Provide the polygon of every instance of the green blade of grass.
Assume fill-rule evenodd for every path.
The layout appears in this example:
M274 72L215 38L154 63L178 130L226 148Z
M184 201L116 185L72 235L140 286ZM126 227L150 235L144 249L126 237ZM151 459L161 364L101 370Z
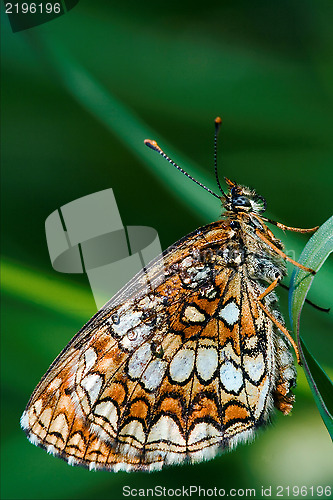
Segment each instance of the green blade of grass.
M307 379L322 418L333 441L333 384L325 372L309 350L301 337L300 330L300 317L303 305L314 278L314 276L296 267L291 278L289 297L289 309L290 317L294 330L296 334L297 342ZM299 263L318 272L330 254L333 250L333 216L321 226L308 242L300 256Z
M23 301L34 303L40 306L58 313L82 320L87 320L96 310L92 294L86 289L81 289L78 285L71 283L67 280L59 282L56 275L42 273L36 270L28 268L19 263L12 261L3 256L2 263L2 292Z

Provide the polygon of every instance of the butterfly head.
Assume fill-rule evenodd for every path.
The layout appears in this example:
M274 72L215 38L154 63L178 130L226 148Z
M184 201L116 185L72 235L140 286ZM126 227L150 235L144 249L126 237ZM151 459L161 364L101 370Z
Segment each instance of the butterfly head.
M261 196L257 194L255 190L252 190L245 186L239 185L235 183L227 178L224 178L229 188L228 194L225 199L224 206L227 210L238 213L239 212L253 212L257 214L260 214L264 212L266 208L266 200Z

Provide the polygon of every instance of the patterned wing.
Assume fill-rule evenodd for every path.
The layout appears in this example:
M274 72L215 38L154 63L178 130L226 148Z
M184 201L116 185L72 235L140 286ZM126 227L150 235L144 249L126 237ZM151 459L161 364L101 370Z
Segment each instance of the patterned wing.
M260 292L256 283L247 278L245 265L229 266L215 249L217 240L222 251L229 238L228 229L220 222L197 231L169 249L164 255L165 278L148 291L142 275L138 276L87 324L55 361L32 395L21 421L30 441L67 460L69 464L114 470L156 470L167 464L181 463L185 460L195 462L214 457L219 450L230 448L253 435L254 430L268 420L278 382L288 391L290 383L283 371L291 369L292 359L284 340L277 335L271 322L254 299ZM156 260L147 271L151 282L160 274ZM280 390L279 397L285 397Z

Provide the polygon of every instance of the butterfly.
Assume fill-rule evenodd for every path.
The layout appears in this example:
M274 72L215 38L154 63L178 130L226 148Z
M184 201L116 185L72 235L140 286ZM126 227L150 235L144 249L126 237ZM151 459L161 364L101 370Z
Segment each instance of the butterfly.
M219 453L253 437L257 429L270 421L274 407L287 415L293 407L296 376L292 347L300 363L297 346L285 326L274 290L286 274L285 260L313 274L313 270L304 267L285 255L282 245L265 223L270 223L285 230L308 232L317 230L292 228L263 217L267 201L253 190L225 178L228 189L227 194L222 190L217 173L217 136L222 119L215 118L215 174L221 195L215 193L192 177L168 157L155 141L145 140L146 145L160 154L178 169L219 199L225 210L221 219L198 229L179 240L155 259L114 296L74 337L56 359L35 389L21 418L21 425L31 442L64 459L70 464L114 471L156 471L169 464L194 463L213 458Z

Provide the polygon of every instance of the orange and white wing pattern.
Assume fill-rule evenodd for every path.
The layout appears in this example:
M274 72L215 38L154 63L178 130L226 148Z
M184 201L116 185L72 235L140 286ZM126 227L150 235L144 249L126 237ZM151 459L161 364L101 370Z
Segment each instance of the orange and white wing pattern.
M64 459L71 465L83 465L91 469L159 471L164 465L208 460L218 453L252 437L255 430L269 420L274 404L286 413L292 408L293 396L288 392L295 382L295 370L287 342L260 307L256 299L263 288L248 275L247 265L237 255L233 264L227 251L232 231L229 223L219 221L196 231L165 251L164 255L165 277L154 289L144 290L139 277L135 278L78 333L54 362L35 390L21 419L21 424L31 442ZM271 295L264 300L271 311L278 315L275 298ZM148 270L152 278L156 269L156 262Z

